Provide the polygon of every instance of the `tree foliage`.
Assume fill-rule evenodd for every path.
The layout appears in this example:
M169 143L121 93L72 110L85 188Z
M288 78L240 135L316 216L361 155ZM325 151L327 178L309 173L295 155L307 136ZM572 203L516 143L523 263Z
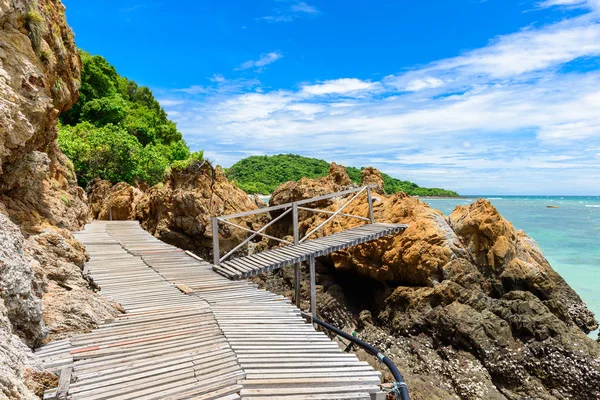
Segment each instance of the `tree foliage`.
M239 187L248 193L270 194L281 184L288 181L296 181L304 177L315 179L328 175L330 164L323 160L290 154L270 156L252 156L241 160L227 170L228 178L234 180ZM429 196L458 196L457 192L435 188L423 188L412 182L396 179L382 172L385 192L391 194L399 192L404 192L410 195ZM361 169L347 166L346 171L353 182L360 184L361 178Z
M64 153L73 161L78 178L79 183L85 186L92 178L99 177L114 182L125 181L131 183L138 181L154 184L162 180L165 171L172 162L189 159L190 151L175 123L169 120L165 111L155 99L150 89L119 75L114 67L101 56L94 55L81 51L82 77L79 100L69 111L61 115L59 129L59 144Z

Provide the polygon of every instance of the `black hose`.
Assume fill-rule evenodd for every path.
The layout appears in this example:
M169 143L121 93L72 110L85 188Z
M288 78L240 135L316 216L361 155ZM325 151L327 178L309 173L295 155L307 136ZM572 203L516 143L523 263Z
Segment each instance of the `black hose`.
M400 397L401 400L410 400L407 383L406 385L403 377L395 364L375 347L341 330L317 318L312 317L309 313L302 312L303 315L311 320L315 323L358 345L372 355L376 356L380 361L386 365L392 374L395 380L394 389Z

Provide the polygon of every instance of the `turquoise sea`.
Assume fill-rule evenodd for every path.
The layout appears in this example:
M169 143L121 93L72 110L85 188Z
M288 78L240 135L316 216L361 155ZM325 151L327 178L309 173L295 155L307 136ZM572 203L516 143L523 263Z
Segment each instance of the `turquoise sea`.
M523 230L537 242L552 266L570 285L580 296L595 314L597 319L600 318L600 196L563 196L468 196L459 198L421 199L448 216L457 205L467 205L481 197L488 199L499 211L507 219L518 229ZM558 208L547 208L548 205L558 206ZM597 334L591 334L595 338Z

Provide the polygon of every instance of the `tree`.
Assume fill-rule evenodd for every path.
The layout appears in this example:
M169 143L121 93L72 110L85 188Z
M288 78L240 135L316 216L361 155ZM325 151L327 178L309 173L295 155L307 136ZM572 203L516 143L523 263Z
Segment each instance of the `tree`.
M124 100L118 93L109 97L96 98L86 103L81 110L81 119L88 121L97 126L103 126L109 124L117 125L127 116L127 106Z
M193 157L181 134L154 97L150 89L124 77L119 76L115 68L102 57L81 51L82 69L82 78L79 101L68 112L63 114L59 126L59 144L64 153L73 161L80 185L86 185L92 178L99 177L115 183L121 181L129 182L142 181L152 184L159 182L171 163L184 161Z
M227 170L227 176L235 181L238 186L248 193L270 194L281 184L290 180L297 181L303 177L314 178L326 176L329 170L330 164L323 160L290 154L269 156L253 156L240 160ZM459 196L455 192L442 189L436 189L422 188L412 182L400 180L383 173L384 187L386 193L393 194L401 191L411 195L446 196ZM361 181L361 169L347 166L346 170L351 180L358 185Z

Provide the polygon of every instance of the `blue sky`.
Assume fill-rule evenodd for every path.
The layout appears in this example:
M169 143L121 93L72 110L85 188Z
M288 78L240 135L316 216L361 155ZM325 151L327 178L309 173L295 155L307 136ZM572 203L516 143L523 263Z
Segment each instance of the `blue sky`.
M600 195L600 0L562 0L348 1L249 0L229 1L106 1L100 2L65 0L68 20L75 32L77 45L89 52L105 56L121 74L151 88L194 150L203 149L209 158L226 167L247 155L296 153L354 166L372 165L394 176L428 186L451 188L462 194L571 194Z

